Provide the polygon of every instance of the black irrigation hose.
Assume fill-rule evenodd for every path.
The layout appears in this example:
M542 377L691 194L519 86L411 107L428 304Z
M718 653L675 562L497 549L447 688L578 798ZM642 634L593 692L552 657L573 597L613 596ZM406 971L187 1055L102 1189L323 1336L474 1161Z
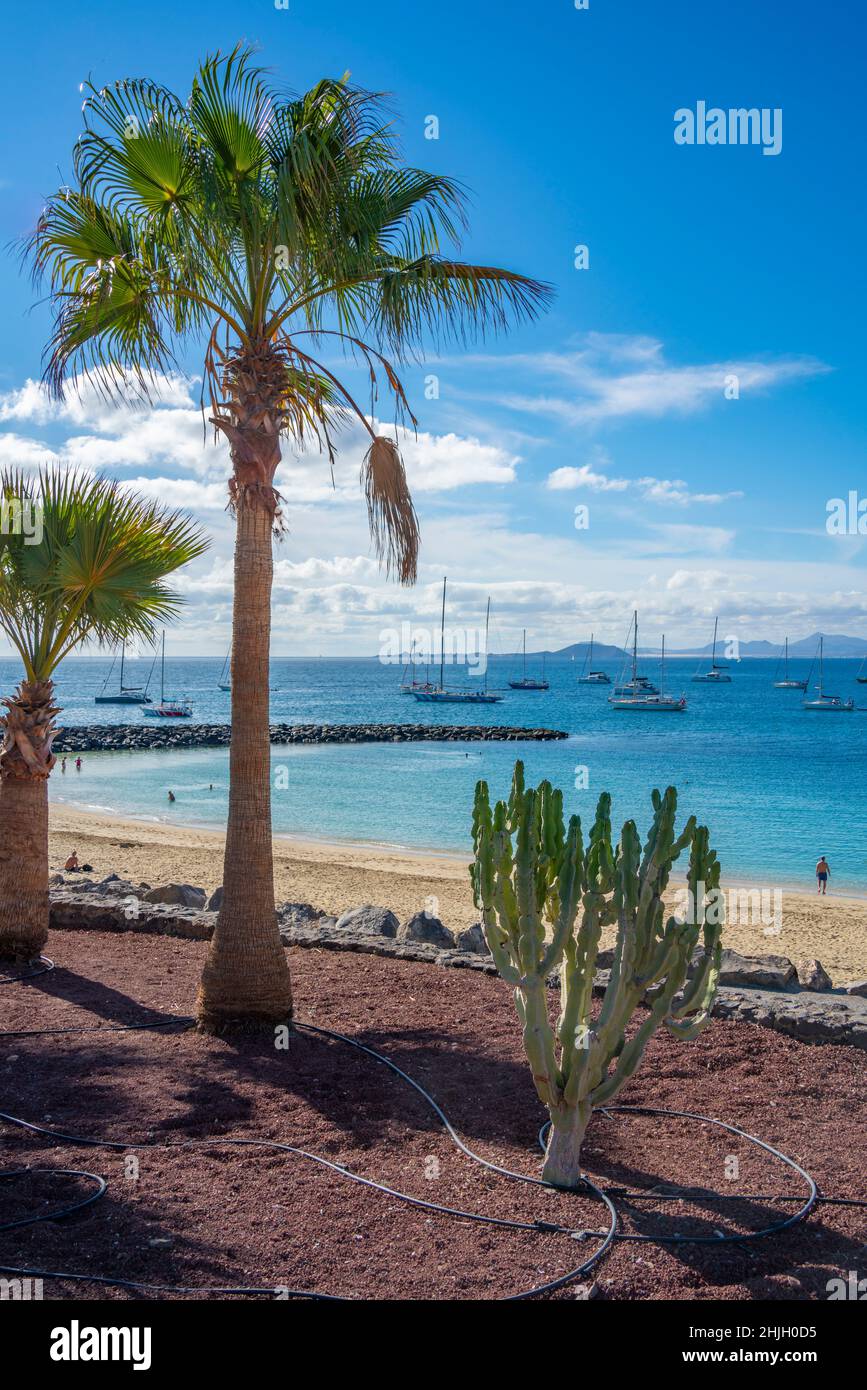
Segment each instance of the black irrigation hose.
M191 1017L177 1016L163 1020L125 1025L99 1025L92 1027L75 1027L34 1030L0 1030L0 1037L28 1037L76 1034L94 1035L118 1031L140 1031L164 1027L177 1026L187 1029L196 1021Z
M709 1189L674 1188L668 1191L631 1191L613 1186L604 1190L585 1177L581 1189L602 1201L612 1217L607 1231L578 1230L545 1221L524 1222L465 1211L418 1198L363 1176L324 1157L278 1141L220 1137L169 1144L121 1142L60 1133L0 1111L0 1119L19 1127L70 1144L119 1150L197 1148L229 1146L269 1148L306 1159L383 1194L421 1209L470 1221L510 1229L567 1235L577 1240L596 1237L602 1242L589 1258L563 1276L508 1297L506 1301L521 1301L562 1288L589 1272L616 1239L663 1244L700 1244L743 1243L775 1234L803 1220L816 1204L867 1205L857 1199L822 1198L812 1177L803 1167L773 1146L737 1126L697 1113L645 1107L607 1106L603 1113L670 1115L717 1126L758 1146L796 1171L809 1186L807 1201L788 1195L766 1200L801 1201L800 1209L790 1217L755 1233L706 1236L649 1236L620 1232L612 1196L625 1200L685 1200L691 1195L709 1196L719 1200L765 1200L752 1194L721 1194ZM295 1023L296 1029L351 1046L389 1069L420 1096L439 1119L453 1143L473 1162L509 1179L551 1189L544 1180L518 1173L483 1158L465 1144L440 1106L421 1084L382 1053L344 1034L310 1024ZM95 1283L141 1291L189 1294L266 1294L273 1297L278 1290L270 1288L212 1288L159 1285L102 1276L0 1266L4 1273ZM104 1180L93 1174L61 1169L28 1170L77 1174L102 1184L100 1190L63 1211L21 1219L9 1224L17 1226L63 1217L100 1198L108 1188ZM90 1029L31 1030L4 1036L33 1036L70 1032L132 1031L176 1023L188 1026L192 1020L182 1017L161 1022ZM340 1296L281 1289L282 1297L342 1302ZM545 1125L538 1138L544 1149ZM0 1175L15 1176L27 1169ZM54 963L44 958L48 970Z
M0 978L0 985L8 983L19 983L44 974L55 969L55 962L46 956L41 955L29 964L34 965L38 964L38 968L29 970L25 975L5 975Z
M647 1235L618 1232L618 1239L633 1242L663 1244L706 1244L739 1243L759 1239L784 1230L804 1219L820 1198L815 1180L802 1166L773 1146L735 1125L694 1112L637 1106L606 1106L603 1112L607 1115L614 1113L629 1115L661 1115L677 1117L714 1125L759 1147L794 1170L808 1185L808 1196L797 1212L784 1220L754 1232L707 1236L659 1235ZM758 1199L751 1194L718 1194L712 1190L672 1188L669 1192L652 1191L644 1192L608 1188L607 1192L628 1202L635 1199L666 1201L684 1201L689 1196L711 1196L715 1199L753 1201ZM539 1142L544 1152L544 1137L550 1126L550 1120L540 1129ZM786 1200L803 1200L790 1197Z
M60 1209L37 1215L30 1215L0 1224L1 1231L45 1221L59 1220L80 1210L102 1197L108 1189L107 1181L100 1176L85 1170L78 1170L54 1168L25 1168L0 1171L0 1181L22 1176L31 1176L37 1173L87 1178L96 1184L96 1190L79 1201Z

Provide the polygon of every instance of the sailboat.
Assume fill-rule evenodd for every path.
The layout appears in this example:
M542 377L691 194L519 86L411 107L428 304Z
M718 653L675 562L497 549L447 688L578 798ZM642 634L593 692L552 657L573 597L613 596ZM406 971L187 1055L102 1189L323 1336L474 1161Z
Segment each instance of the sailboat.
M228 674L230 678L230 670L231 648L227 652L219 678L218 683L218 689L225 692L231 692L231 681L226 679Z
M609 702L614 709L656 712L684 712L688 706L685 696L675 696L664 694L665 656L665 638L663 634L661 654L660 691L652 693L635 693L619 697L616 695L609 697Z
M428 669L428 677L423 681L416 680L415 641L414 637L409 660L403 668L402 679L400 690L402 694L413 694L417 691L428 692L433 691L437 688L430 682ZM410 681L406 679L408 669L412 674Z
M773 683L774 688L781 689L798 689L806 692L808 682L805 680L795 680L789 678L788 658L788 638L786 635L784 646L784 650L778 659L777 668L775 672L775 676L779 669L780 660L784 660L784 678L780 680L775 679Z
M545 678L544 672L545 660L544 653L542 659L542 674L541 679L526 676L526 629L523 629L523 653L522 674L521 678L508 681L510 688L520 690L534 690L541 691L550 689L549 683Z
M853 699L843 700L840 696L826 694L824 690L823 643L824 638L820 635L818 651L819 681L817 687L818 697L812 700L806 700L802 702L804 709L834 712L851 712L855 708Z
M622 678L623 672L614 688L614 696L649 695L656 695L660 693L647 677L638 673L637 666L638 662L637 657L638 614L635 610L627 638L627 647L629 643L629 634L633 637L632 649L631 678L625 682Z
M731 683L731 676L726 672L721 663L717 663L715 654L717 645L718 617L715 618L712 649L712 662L709 670L703 673L697 672L692 678L693 682L717 684L724 683Z
M119 687L117 691L110 693L105 693L112 675L117 657L117 649L113 658L111 666L100 693L94 697L94 704L151 704L151 697L147 694L148 687L126 687L124 682L125 644L123 641L120 648L120 668Z
M192 716L193 710L190 701L167 701L165 695L165 629L162 634L161 661L161 694L160 703L142 711L146 716L160 718L187 718Z
M867 684L867 673L865 673L865 665L867 665L867 655L862 661L862 662L856 677L856 682Z
M414 698L420 702L437 703L462 703L478 705L500 702L504 697L487 691L487 656L490 613L490 596L487 603L485 635L485 653L486 657L484 690L478 692L466 691L447 691L444 684L444 629L446 598L446 578L444 577L443 586L441 628L441 657L439 686L428 689L412 691Z
M593 669L593 656L594 636L591 632L589 649L581 673L577 679L578 684L594 684L607 685L611 683L610 678L606 672Z

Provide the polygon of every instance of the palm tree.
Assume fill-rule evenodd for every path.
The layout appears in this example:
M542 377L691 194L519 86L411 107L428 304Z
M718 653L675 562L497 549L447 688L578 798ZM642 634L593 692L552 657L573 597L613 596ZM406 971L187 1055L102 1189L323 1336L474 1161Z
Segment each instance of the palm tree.
M39 954L48 934L48 778L55 761L52 746L56 732L53 676L61 660L87 640L109 645L130 638L155 639L155 624L173 616L181 599L162 583L166 576L203 552L207 544L194 524L179 513L167 511L110 482L57 471L27 474L7 469L0 474L0 501L5 523L0 530L0 627L23 663L24 676L13 697L2 700L0 759L0 956L29 959ZM15 525L15 516L31 518L31 525Z
M343 80L323 80L299 98L287 97L240 46L199 66L187 102L150 80L126 80L88 93L74 160L74 183L51 197L27 249L36 276L47 275L57 312L45 376L57 394L70 374L88 371L107 392L147 391L154 376L172 370L179 347L197 339L204 351L202 407L229 445L233 470L228 489L237 524L234 575L230 788L222 905L200 988L199 1026L217 1030L269 1028L292 1015L290 981L274 910L269 775L269 660L272 535L280 527L280 499L274 483L284 437L299 447L318 447L334 462L333 428L355 416L371 439L361 474L376 554L403 584L415 581L419 530L396 438L376 434L372 421L377 388L383 382L398 421L415 423L393 362L421 349L426 334L441 343L533 316L549 296L545 286L506 270L463 263L441 254L465 226L464 195L454 180L402 165L384 100ZM338 347L362 365L371 390L370 418L327 364L311 354L321 345Z

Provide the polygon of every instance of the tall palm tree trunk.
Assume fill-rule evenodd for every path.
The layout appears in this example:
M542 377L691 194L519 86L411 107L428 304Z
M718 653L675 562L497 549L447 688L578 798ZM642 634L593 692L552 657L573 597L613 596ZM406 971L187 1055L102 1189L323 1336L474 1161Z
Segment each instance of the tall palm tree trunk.
M53 702L53 686L50 681L22 682L14 699L2 701L8 711L0 720L4 734L0 751L0 957L26 961L38 956L47 939L49 916L48 877L48 809L47 780L55 761L51 746L56 732L53 721L58 711Z
M222 904L202 978L198 1004L199 1026L208 1031L265 1031L291 1018L292 1004L289 970L278 930L274 899L270 793L269 684L273 512L257 489L241 486L236 493L237 526L235 555L231 693L232 714L229 803Z

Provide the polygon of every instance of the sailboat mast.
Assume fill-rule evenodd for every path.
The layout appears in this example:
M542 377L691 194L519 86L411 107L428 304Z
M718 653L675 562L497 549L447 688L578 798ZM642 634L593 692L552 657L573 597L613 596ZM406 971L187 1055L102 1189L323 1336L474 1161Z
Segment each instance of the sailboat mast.
M664 696L665 692L665 637L663 633L662 638L661 656L660 691L661 696Z
M125 649L125 639L122 643L121 652L120 677L120 691L123 692L124 686L124 671Z
M488 638L491 600L488 595L486 614L485 641L485 663L484 686L484 691L487 692L488 678L488 647L489 649ZM524 630L524 649L526 644L526 630Z
M523 653L522 674L522 678L526 680L526 629L523 629ZM488 611L489 613L490 602L489 598Z
M820 636L819 649L819 692L820 698L824 695L823 653L823 636Z
M716 668L715 654L717 641L718 621L718 616L715 620L712 650L712 669Z
M440 690L444 689L444 626L445 614L446 592L446 578L444 575L442 601L441 626L441 651L440 674Z
M637 674L637 622L638 624L637 609L634 612L634 630L633 653L632 671L633 689Z
M165 628L162 634L161 665L161 705L165 703L164 679L165 671Z

